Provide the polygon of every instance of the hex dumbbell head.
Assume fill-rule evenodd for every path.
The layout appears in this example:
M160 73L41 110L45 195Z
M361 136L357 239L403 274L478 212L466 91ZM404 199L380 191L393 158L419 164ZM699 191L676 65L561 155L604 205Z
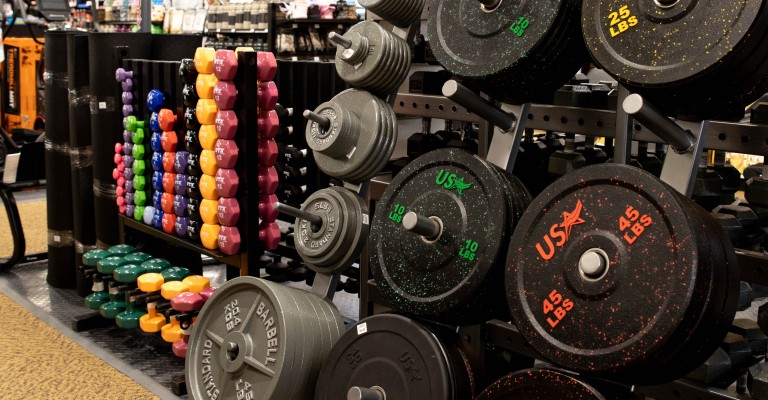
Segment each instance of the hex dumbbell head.
M124 156L122 154L116 153L114 156L113 160L116 165L122 163L123 163L123 158Z
M200 203L200 215L203 223L208 224L219 224L218 215L218 210L217 208L218 204L218 200L213 200L203 199Z
M163 153L162 161L163 169L166 172L174 172L175 170L175 156L176 156L175 152L171 152L169 151Z
M202 175L200 178L199 188L203 199L218 200L220 196L217 190L217 184L215 176L206 175ZM232 197L231 195L227 197Z
M117 68L116 71L115 76L117 81L122 83L122 82L126 80L126 79L133 78L134 74L133 71L129 71L124 69L125 68Z
M194 107L186 107L184 117L185 123L185 127L190 130L197 131L200 126L199 120L198 122L197 115L196 106Z
M179 71L179 75L182 81L187 85L194 84L198 74L195 63L194 59L182 59L180 65Z
M214 150L216 142L218 136L215 125L204 125L200 127L198 139L201 146L203 150Z
M202 150L200 157L200 166L203 173L207 175L215 176L218 170L215 153L213 150Z
M234 51L222 49L216 51L214 61L214 73L219 80L224 80L229 81L233 80L237 72L238 64L237 56Z
M239 203L237 199L233 197L228 198L220 198L217 207L217 214L219 223L224 226L236 226L238 222L241 213ZM276 196L274 201L277 201ZM274 219L270 220L274 222Z
M161 287L161 295L164 299L168 300L172 300L176 296L182 293L188 292L189 288L187 284L180 280L167 280Z
M237 254L240 248L241 242L241 238L239 230L237 227L227 226L222 226L219 232L217 243L219 250L223 253L228 255L232 255Z
M257 126L258 130L259 138L266 139L272 139L278 134L280 126L279 127L280 122L277 113L273 110L269 110L260 112L258 119Z
M187 231L187 239L194 241L198 241L200 238L200 230L202 226L202 221L198 219L190 218Z
M204 223L200 230L200 239L201 243L205 248L213 250L218 249L218 237L221 227L220 225L216 224L206 224Z
M210 287L210 280L202 275L191 275L183 279L183 282L189 286L189 291L193 293L199 294L204 290Z
M198 294L197 294L190 291L186 292L180 293L171 299L171 306L174 310L182 312L190 312L195 311L200 309L204 303L203 298Z
M174 228L176 235L183 238L187 238L187 233L189 222L189 218L185 216L177 216L176 223Z
M195 52L194 58L194 62L196 70L199 74L213 74L214 70L215 49L207 47L199 47Z
M139 276L143 275L145 271L140 265L132 264L126 264L115 269L113 273L113 277L117 282L126 283L135 283Z
M142 263L142 267L144 267L147 272L152 272L159 273L168 268L172 266L170 262L164 259L160 258L150 258ZM159 290L159 287L155 290Z
M164 151L169 152L175 152L177 148L178 143L178 139L177 135L175 131L171 130L172 131L163 131L161 138L161 145Z
M274 203L279 201L276 195L272 194L268 195L263 195L259 196L259 201L258 205L259 213L260 218L265 221L271 222L276 220L280 212L274 209Z
M239 149L236 142L234 140L224 139L217 139L214 151L216 157L216 161L219 168L234 168L236 164L239 153ZM258 157L261 157L260 153Z
M277 159L278 154L278 150L276 142L272 138L267 140L260 140L258 143L258 157L259 165L264 167L268 167L274 165Z
M146 187L146 177L142 175L135 175L131 182L133 186L133 188L137 191L144 191Z
M193 199L198 199L202 198L199 187L200 177L193 175L188 175L187 182L186 193L188 198Z
M217 170L215 181L216 183L216 189L220 197L235 197L239 186L239 178L237 172L233 169L222 169Z
M215 122L216 131L219 138L228 139L234 139L238 126L238 119L234 110L219 110L216 115Z
M127 79L126 79L121 83L121 87L124 93L125 92L132 92L133 90L133 80L129 78Z
M273 167L263 167L259 168L258 181L259 188L262 193L267 194L274 194L277 188L279 181L279 177L275 168Z
M187 175L185 174L176 174L176 176L174 180L174 193L179 194L185 194L186 192Z
M157 112L164 106L165 102L165 96L162 91L156 89L152 89L147 95L147 108L153 112Z
M152 132L160 132L161 130L159 124L158 113L156 112L152 112L149 121L149 126Z
M133 163L132 164L133 173L142 175L145 173L146 169L146 164L145 160L143 160L135 159ZM128 179L127 176L126 179ZM132 175L131 178L132 180Z
M184 194L175 194L173 202L173 213L178 216L182 216L186 215L186 210L188 202L188 197ZM186 187L186 182L185 185ZM185 177L186 180L186 176Z
M201 74L197 77L195 86L197 94L200 99L213 99L215 86L218 80L216 79L215 75L211 74Z
M164 213L169 214L173 214L174 212L174 205L175 195L170 193L165 192L167 193L162 193L161 198L161 207Z
M206 302L213 294L214 294L217 289L217 287L210 287L200 292L200 294Z
M121 100L123 105L129 105L133 103L134 99L134 94L131 92L123 92L121 95Z
M175 194L175 182L177 174L173 172L165 172L165 173L163 177L163 189L166 193Z
M276 74L277 70L277 63L274 54L270 52L257 52L257 79L260 81L269 81L273 80Z
M147 203L147 192L145 191L138 191L134 192L134 204L137 206L145 206Z
M280 231L278 225L274 222L268 222L264 221L260 224L259 233L259 240L263 242L266 249L272 250L276 249L279 245L280 240L281 236Z
M202 171L200 165L200 154L190 153L187 160L187 174L190 175L198 176L202 175Z
M177 216L171 213L164 213L162 220L162 228L164 232L168 234L172 234L173 233L175 228L175 224Z
M188 159L189 153L186 151L177 151L174 158L174 171L179 174L186 173L187 157Z
M152 272L148 272L150 273L145 273L138 277L137 281L137 285L138 289L146 293L150 293L154 292L159 291L162 285L165 281L163 277L160 273Z
M200 125L213 125L215 122L216 114L218 109L213 99L205 99L201 98L198 102L196 106L195 111L197 118Z
M153 132L150 139L150 147L153 151L157 152L161 152L163 151L162 146L162 133L160 132Z
M132 105L128 104L124 104L121 109L124 117L134 114L134 109Z
M162 171L156 171L153 173L152 180L152 185L153 189L157 191L162 191L163 189L163 185L162 187L163 182L164 172Z
M145 146L142 144L134 144L132 148L132 150L131 154L134 159L144 159L146 151L145 150Z
M130 142L127 142L123 144L123 154L126 155L131 155L132 153L133 146L134 144Z
M194 107L199 99L196 89L194 84L185 84L182 92L183 104L187 107Z
M155 214L153 215L152 224L156 229L162 229L162 221L165 214L161 209L156 208L155 210Z
M192 153L199 153L202 149L199 140L199 135L198 131L194 130L187 130L185 134L185 148L187 152Z
M197 198L189 198L187 204L186 215L192 219L201 220L200 209L201 199Z
M161 191L154 191L152 195L152 206L157 210L162 210L162 198L163 192Z
M160 130L165 131L170 131L174 130L175 125L177 121L177 115L171 109L163 108L158 113L158 121Z
M151 226L153 221L156 210L153 206L148 206L144 208L143 218L143 222L147 225Z
M232 81L217 81L214 87L213 94L214 101L215 101L218 108L224 110L229 110L233 109L237 100L238 90Z
M257 95L257 101L259 110L269 110L274 109L275 105L278 100L278 91L276 86L274 82L268 81L270 82L260 82Z
M144 128L144 124L145 124L143 120L138 120L135 116L131 115L129 116L124 118L123 121L123 128L131 132L136 132L134 131L138 128Z
M141 144L144 142L145 138L145 133L143 128L136 128L134 132L131 133L130 137L130 141L134 144Z
M176 281L180 281L192 274L187 268L179 267L172 267L167 269L166 269L161 272L166 282Z

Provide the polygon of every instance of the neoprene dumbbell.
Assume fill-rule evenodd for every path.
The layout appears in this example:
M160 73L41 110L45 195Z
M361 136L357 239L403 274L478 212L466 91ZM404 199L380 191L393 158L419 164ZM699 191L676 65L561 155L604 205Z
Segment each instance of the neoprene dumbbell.
M218 200L213 200L203 199L200 203L200 215L202 220L204 224L219 224L218 215Z
M178 194L174 196L173 205L173 213L178 216L186 216L186 211L188 203L188 198L184 195Z
M161 208L165 214L174 214L174 205L175 195L167 192L162 194L161 199Z
M178 138L176 132L171 130L172 131L163 131L161 135L161 145L162 149L166 152L175 154L177 148L178 142Z
M162 187L164 176L164 172L162 171L155 171L154 173L153 171L152 182L152 186L155 191L162 191L163 189L163 185Z
M277 70L277 63L273 53L269 52L257 52L257 79L260 81L269 81L273 80L276 74Z
M194 84L198 74L195 63L194 59L182 59L180 63L179 74L180 78L185 84L190 85Z
M124 69L125 68L117 68L116 71L115 75L116 79L119 83L121 83L127 79L130 79L134 77L134 75L133 71L129 71Z
M152 206L146 206L144 210L142 218L142 220L146 225L150 226L152 225L152 221L154 218L155 208Z
M194 63L196 70L199 74L213 74L214 70L215 49L206 47L199 47L195 52L194 59Z
M144 129L144 124L145 124L143 120L138 120L135 116L131 115L132 116L125 117L123 120L123 125L124 129L130 131L130 132L134 132L139 128Z
M237 100L238 91L234 83L230 81L220 81L222 80L216 82L213 91L213 98L217 106L221 110L232 110L234 107Z
M145 210L146 206L135 206L134 210L133 217L135 220L140 222L143 221L143 217Z
M220 198L217 207L217 211L219 223L224 226L236 226L240 216L240 208L238 200L235 198L231 197L229 198ZM272 195L274 200L268 207L273 210L275 217L276 217L278 213L271 205L278 201L276 196ZM262 218L269 221L274 221L274 219L270 220L263 217ZM261 211L261 202L259 205Z
M196 80L195 86L197 94L199 98L198 102L204 99L214 99L214 92L215 86L218 81L214 74L199 74Z
M197 219L190 218L187 231L187 239L194 241L198 241L200 238L200 231L203 224L201 220Z
M200 205L202 200L200 199L189 198L187 201L186 216L192 219L197 220L202 220L200 213Z
M214 150L215 146L218 136L215 125L202 125L199 131L198 137L200 145L203 150Z
M259 231L259 240L263 242L266 249L270 250L274 250L279 246L280 238L281 234L278 225L274 222L270 222L264 221L260 224Z
M138 306L135 301L131 301L131 291L135 288L138 277L144 274L145 270L139 265L131 263L117 268L113 273L114 281L122 284L120 289L124 298L125 310L119 313L115 317L115 321L117 326L124 329L134 329L139 327L139 320L141 316L145 314Z
M234 140L226 139L218 139L214 148L215 158L216 156L216 162L219 168L234 168L236 164L239 153L239 149L236 142ZM258 157L262 157L260 153ZM268 165L274 165L274 161L273 163ZM259 141L260 146L262 141Z
M117 268L130 264L122 257L111 256L100 260L97 264L98 272L102 274L102 278L107 286L109 301L100 304L99 309L100 314L105 318L114 319L118 314L124 310L126 306L124 297L120 295L120 291L116 286L112 284L114 280L114 272Z
M172 172L165 172L163 179L163 190L168 194L172 195L176 194L175 189L175 181L177 174Z
M212 286L197 294L188 295L188 298L176 300L181 294L173 299L177 302L174 305L172 302L172 307L180 312L189 313L195 313L199 311L207 300L212 296L216 289ZM186 357L191 326L182 326L182 339L175 341L172 347L172 349L175 355L182 358ZM198 302L194 296L199 296L202 300L202 302Z
M201 175L199 182L199 186L200 194L203 199L216 200L221 197L217 190L217 181L214 176L206 175ZM231 186L227 186L228 190ZM234 197L232 196L225 196L228 197Z
M213 99L207 99L201 98L197 103L195 108L195 112L197 120L200 125L214 125L216 116L218 109Z
M260 137L264 139L272 139L278 134L280 126L280 122L277 113L273 110L269 110L260 112L257 123L258 132Z
M237 73L238 63L237 56L234 51L230 50L222 49L216 51L214 58L214 73L219 80L232 81Z
M156 151L152 153L151 160L152 167L154 171L164 171L163 166L163 154L165 154L161 151Z
M174 160L174 171L178 174L186 174L186 170L187 160L190 152L184 151L177 151Z
M176 176L174 180L174 193L178 195L179 194L185 194L186 192L186 187L187 181L188 179L186 174L176 174Z
M272 194L276 192L279 181L279 178L276 169L273 167L259 167L258 182L259 188L262 193L267 194Z
M171 151L166 151L163 155L162 160L163 170L167 173L175 173L175 161L176 153Z
M187 179L186 194L190 201L193 199L201 199L202 195L200 191L199 182L200 184L200 176L188 175Z
M163 92L157 89L152 89L147 95L147 108L153 112L157 112L164 106L165 100L165 96Z
M241 236L238 228L233 226L221 226L217 240L217 246L222 253L229 255L233 255L238 253L241 243Z
M182 92L183 104L187 107L194 107L199 99L196 89L194 84L185 84Z
M204 222L200 230L200 239L201 243L205 248L209 249L214 250L218 248L218 237L221 227L220 225L216 224L206 224Z
M208 175L215 176L219 168L217 162L215 152L212 150L203 150L200 155L200 166L202 173Z
M162 230L163 226L162 224L163 218L165 214L161 209L156 208L152 220L152 226L159 230Z
M150 138L150 148L155 152L161 152L163 151L162 144L162 132L153 132Z
M270 82L260 82L259 84L257 96L257 103L260 110L270 110L274 108L278 100L278 91L276 86L274 82L268 81Z
M197 118L196 106L194 107L186 107L184 117L185 125L186 129L191 130L197 131L200 127L200 123Z
M109 295L105 291L105 287L100 273L98 272L97 265L100 260L111 256L110 252L106 250L96 249L87 252L83 254L82 261L84 267L83 272L86 277L93 277L92 293L88 295L84 298L84 303L86 307L96 310L103 304L109 301Z
M259 201L258 205L259 215L262 220L270 222L275 221L279 215L278 211L274 209L274 203L279 201L276 195L272 194L267 195L263 195L259 196Z
M171 212L172 213L164 213L162 221L162 231L168 234L173 234L175 229L175 225L177 216Z
M176 221L174 228L175 234L180 237L185 238L187 237L187 233L189 222L189 217L183 216L177 216Z
M185 134L185 148L188 154L199 153L202 149L200 145L199 139L199 135L198 131L192 130L187 130Z
M158 112L152 112L149 121L149 126L152 132L158 132L162 131L159 125L159 121Z
M268 167L274 165L277 159L278 155L278 150L276 142L272 138L267 140L258 140L258 157L259 165L264 167Z
M238 121L237 114L232 110L219 110L214 121L218 137L225 139L234 139L238 126ZM260 118L258 122L262 122ZM260 131L261 134L261 127L259 127Z
M239 185L239 178L237 172L233 169L228 169L222 168L217 171L215 179L217 194L221 197L235 197L237 193Z
M159 129L162 131L173 131L177 121L177 117L175 113L169 109L165 108L158 111L158 119Z

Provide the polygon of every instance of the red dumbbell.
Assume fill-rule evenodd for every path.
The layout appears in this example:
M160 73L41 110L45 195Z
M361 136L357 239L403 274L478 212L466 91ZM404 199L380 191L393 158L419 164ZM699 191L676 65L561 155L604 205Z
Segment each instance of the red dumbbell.
M265 194L274 194L277 188L279 181L279 177L275 168L273 167L260 167L258 175L258 183L260 191Z
M176 114L172 110L168 109L161 109L158 114L158 121L161 131L173 131L178 118ZM169 149L165 151L170 151Z
M162 162L163 170L166 172L175 172L175 159L176 153L172 151L168 151L164 153L163 152Z
M277 248L279 244L281 236L280 231L278 225L274 222L270 222L264 221L260 224L259 231L259 240L265 244L265 248L269 250L273 250Z
M280 121L276 111L272 110L262 111L259 115L257 124L258 134L259 139L272 139L278 134Z
M216 185L216 190L220 197L235 197L239 186L239 178L237 172L233 169L220 168L216 173L215 179Z
M163 190L167 193L172 195L176 194L175 191L175 185L176 173L171 172L167 172L163 174L162 182ZM172 199L171 202L172 204Z
M268 81L270 82L263 82L259 83L258 91L257 96L257 102L259 110L273 110L278 100L278 91L276 86L274 82Z
M216 131L219 138L226 139L232 139L235 137L238 126L238 120L235 111L229 110L218 110L215 120Z
M177 216L171 213L164 213L162 219L162 229L165 233L169 234L173 234L175 227L176 220Z
M237 227L226 226L222 226L219 232L218 239L218 246L220 251L225 254L229 255L233 255L238 253L241 243L241 239L239 231Z
M240 208L238 200L232 196L228 198L220 198L217 207L217 211L219 223L223 226L236 226L240 216Z
M258 206L259 212L259 216L265 221L271 222L276 220L280 212L274 209L274 203L279 201L276 195L272 194L268 195L263 195L259 196L259 201Z
M176 132L172 130L168 130L163 132L161 136L161 143L162 149L166 152L174 152L177 150L178 141L178 137ZM174 156L175 158L175 152Z
M259 165L264 167L268 167L274 165L277 159L278 155L278 149L276 143L273 138L266 140L260 140L258 143L258 157Z
M175 215L174 210L174 205L175 195L167 192L162 194L161 199L161 207L165 215L171 214Z
M239 153L239 149L236 142L234 140L226 139L217 139L214 150L216 158L216 162L219 168L234 168L236 164ZM258 158L263 157L259 151ZM273 163L269 165L274 165L274 161Z

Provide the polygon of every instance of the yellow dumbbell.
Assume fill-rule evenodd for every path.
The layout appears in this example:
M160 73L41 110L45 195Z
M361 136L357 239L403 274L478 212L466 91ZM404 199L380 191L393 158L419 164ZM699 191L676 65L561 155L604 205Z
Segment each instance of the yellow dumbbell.
M199 99L214 99L214 89L216 84L218 80L214 74L199 74L196 80L196 91L198 95Z
M220 225L216 224L203 224L200 232L200 236L201 242L205 248L214 250L218 248L218 237L220 230Z
M202 171L205 175L215 176L218 169L218 164L216 159L216 155L214 150L203 150L200 155L200 167Z
M205 224L219 224L218 213L218 200L213 200L203 199L200 203L199 209L201 218Z
M213 99L199 99L195 109L198 122L202 125L214 125L215 123L216 115L218 111L218 107Z
M197 294L210 287L210 280L200 275L192 275L184 278L183 282L187 284L190 292Z
M200 178L199 185L198 185L200 192L204 199L213 200L218 200L219 197L216 186L216 181L214 176L204 174Z
M204 47L200 47L195 50L194 60L195 68L199 74L212 74L214 71L214 62L215 54L216 50L214 48Z
M216 129L216 125L202 125L199 130L198 137L199 142L201 146L204 150L214 150L218 136Z

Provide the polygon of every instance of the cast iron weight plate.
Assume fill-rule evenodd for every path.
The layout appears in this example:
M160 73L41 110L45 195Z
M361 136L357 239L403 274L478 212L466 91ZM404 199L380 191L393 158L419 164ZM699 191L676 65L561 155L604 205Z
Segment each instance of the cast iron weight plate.
M595 165L562 177L538 196L524 214L512 238L507 259L507 295L513 319L523 335L545 359L571 370L638 384L661 383L680 376L708 357L723 337L735 313L738 288L738 272L732 249L724 249L716 223L704 217L693 203L648 173L635 167L616 165Z

